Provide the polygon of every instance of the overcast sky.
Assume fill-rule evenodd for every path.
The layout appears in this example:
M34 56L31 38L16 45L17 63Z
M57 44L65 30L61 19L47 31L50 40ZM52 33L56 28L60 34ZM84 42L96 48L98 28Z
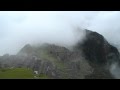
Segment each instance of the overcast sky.
M16 54L25 44L34 44L47 42L48 43L58 43L66 45L73 45L78 40L77 35L80 35L75 33L74 32L74 27L76 27L78 26L82 28L89 29L95 31L105 36L106 39L111 43L116 44L114 45L119 45L120 39L120 12L118 11L0 11L0 55L2 55L6 53L12 54Z

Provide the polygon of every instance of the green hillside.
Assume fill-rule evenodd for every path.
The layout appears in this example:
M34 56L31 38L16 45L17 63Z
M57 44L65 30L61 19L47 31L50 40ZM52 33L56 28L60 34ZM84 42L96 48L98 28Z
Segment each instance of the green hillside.
M13 69L0 69L0 79L30 79L34 78L34 75L32 70L29 70L25 68L15 68Z
M12 68L14 69L5 68L7 69L3 68L5 69L0 69L0 79L47 79L51 78L44 74L36 75L35 75L31 69L23 68Z

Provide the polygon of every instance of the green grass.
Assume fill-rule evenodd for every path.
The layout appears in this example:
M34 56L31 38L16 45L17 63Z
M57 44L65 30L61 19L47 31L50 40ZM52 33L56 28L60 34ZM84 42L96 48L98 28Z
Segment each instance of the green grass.
M39 77L39 79L50 79L50 77L44 74L40 74Z
M31 70L29 70L25 68L15 68L13 69L0 69L0 79L33 79L34 77L33 71Z
M29 69L25 68L14 68L12 69L6 68L2 69L0 69L0 79L49 79L51 78L46 75L44 74L37 75L33 74L33 71ZM38 78L33 77L35 76Z

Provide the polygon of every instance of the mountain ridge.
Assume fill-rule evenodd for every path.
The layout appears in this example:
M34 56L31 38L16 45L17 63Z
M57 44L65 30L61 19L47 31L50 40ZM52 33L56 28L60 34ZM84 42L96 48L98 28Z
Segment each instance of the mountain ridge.
M33 70L34 71L38 71L39 74L44 74L54 79L60 78L61 79L98 79L115 78L110 72L110 66L115 62L120 63L120 55L116 47L113 46L109 44L107 40L100 34L96 32L94 32L90 30L85 30L86 34L86 37L83 43L79 42L75 45L73 50L69 50L69 49L63 46L59 46L54 44L46 44L36 47L29 44L26 44L17 54L13 56L9 55L3 56L0 57L0 64L2 68L11 67L16 67L14 68L22 67L29 68Z

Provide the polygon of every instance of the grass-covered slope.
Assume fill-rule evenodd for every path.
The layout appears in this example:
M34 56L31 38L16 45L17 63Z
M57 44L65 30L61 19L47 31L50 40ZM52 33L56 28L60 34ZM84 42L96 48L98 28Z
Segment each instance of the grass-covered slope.
M24 68L17 68L9 69L5 68L7 69L0 69L0 79L30 79L34 78L34 74L32 70Z
M3 69L4 68L0 69L0 79L47 79L51 77L48 77L48 76L44 74L40 74L38 75L34 74L32 70L31 69L23 68L10 68L12 69L8 68L5 68Z

